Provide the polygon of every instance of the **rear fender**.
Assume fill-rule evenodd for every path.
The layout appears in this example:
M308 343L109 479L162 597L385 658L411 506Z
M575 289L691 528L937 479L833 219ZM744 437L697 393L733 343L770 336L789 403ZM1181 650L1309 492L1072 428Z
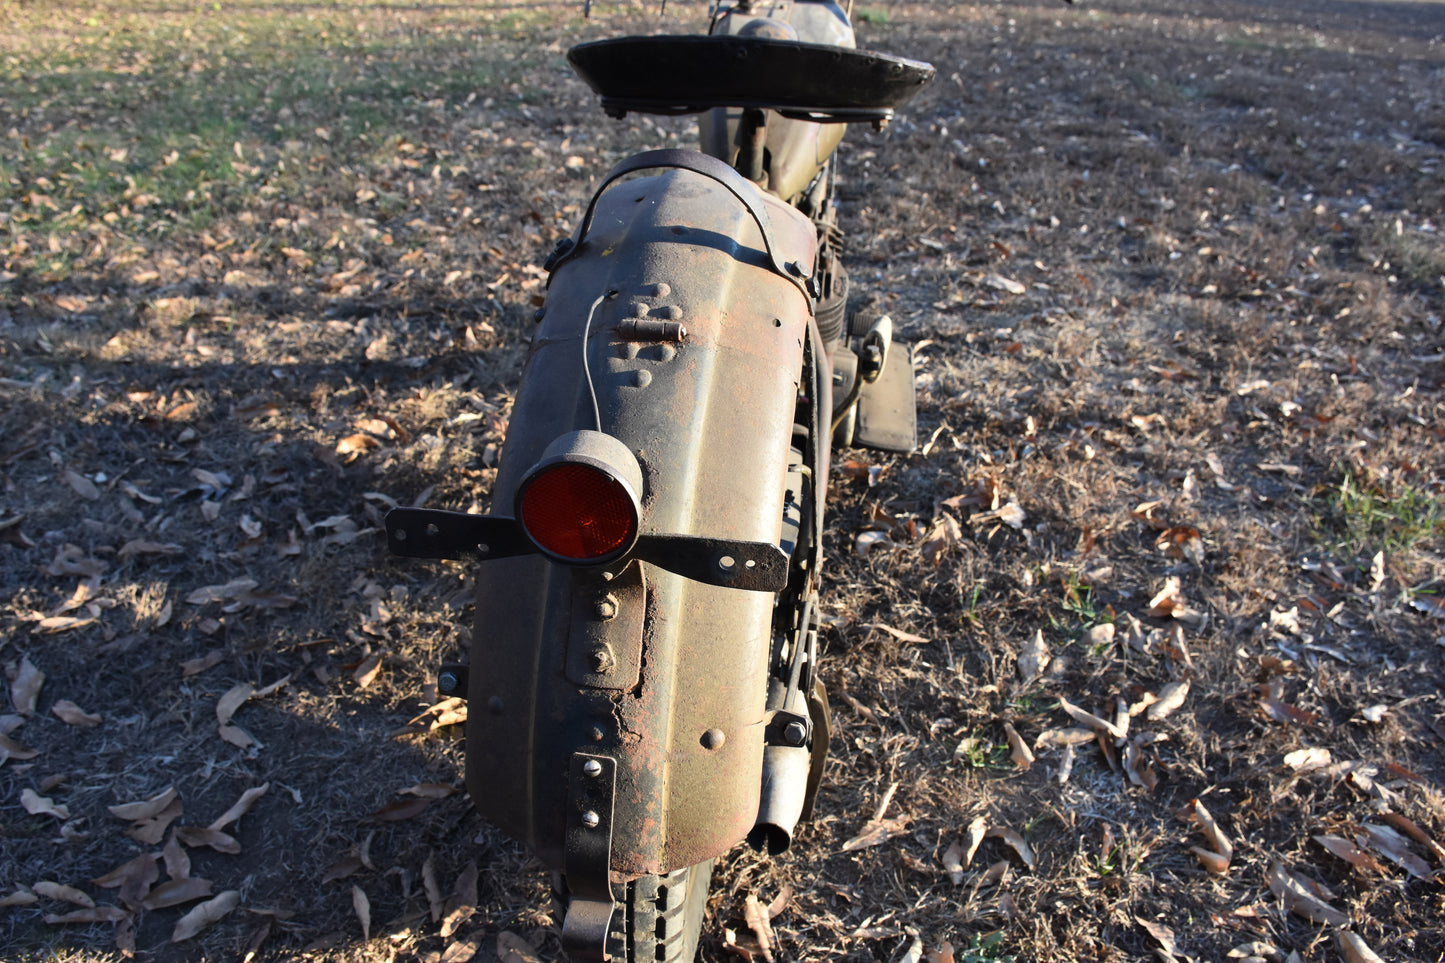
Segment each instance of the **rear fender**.
M816 240L812 224L782 203L745 184L767 217L759 218L718 182L689 170L664 168L660 173L612 184L596 199L582 240L557 268L517 394L492 503L509 507L520 478L555 436L596 425L582 359L585 349L603 430L625 441L643 468L642 531L779 543L793 420L812 305L798 283L778 273L777 262L812 265ZM535 555L479 565L477 618L469 671L468 788L481 812L556 868L565 865L570 763L577 752L616 760L610 867L615 878L667 872L723 853L746 835L757 813L774 595L695 582L635 559L606 570L564 567ZM687 332L678 340L637 340L637 318L676 322ZM769 222L775 252L766 252L760 222Z

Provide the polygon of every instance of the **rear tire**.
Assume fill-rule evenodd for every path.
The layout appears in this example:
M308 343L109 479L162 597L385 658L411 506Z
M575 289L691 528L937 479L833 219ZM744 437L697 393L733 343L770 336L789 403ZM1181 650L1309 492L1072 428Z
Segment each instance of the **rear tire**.
M647 876L628 884L626 902L618 907L624 929L626 963L692 963L696 958L702 924L705 913L713 863L709 861L674 871L664 876Z
M627 884L626 898L615 906L608 942L609 957L620 963L692 963L696 958L706 906L714 859L675 871L664 876L646 876ZM559 874L553 876L553 891L559 922L566 911L565 880Z

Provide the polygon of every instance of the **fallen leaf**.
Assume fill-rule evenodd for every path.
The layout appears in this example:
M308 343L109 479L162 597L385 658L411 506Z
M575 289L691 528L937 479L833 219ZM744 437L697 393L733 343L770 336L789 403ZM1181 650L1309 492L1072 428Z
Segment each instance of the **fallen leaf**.
M1118 738L1124 738L1126 733L1118 728L1114 723L1109 722L1070 703L1066 698L1058 696L1060 707L1078 723L1098 733L1103 733Z
M176 837L183 844L192 848L207 847L217 852L234 855L241 852L241 844L233 837L214 829L182 826L176 829Z
M68 807L62 804L57 804L50 798L42 796L29 788L21 789L20 801L23 808L31 815L48 815L53 816L63 821L70 818Z
M452 893L445 905L440 932L444 939L455 932L465 920L475 913L478 900L478 870L475 860L470 860L456 879Z
M1152 721L1162 721L1184 704L1189 692L1190 683L1186 680L1166 684L1160 691L1157 700L1147 708L1147 718Z
M1051 748L1080 745L1095 741L1095 730L1085 728L1047 729L1036 738L1034 748L1036 752Z
M100 498L101 492L94 482L82 475L71 470L66 470L61 473L61 477L76 494L87 500L93 501Z
M1022 836L1012 829L1004 827L995 827L987 830L986 837L1001 839L1014 849L1026 867L1032 871L1035 867L1035 860L1032 851Z
M963 849L957 840L954 840L948 848L942 858L942 864L948 873L954 886L962 885L965 868L961 860L964 854Z
M269 781L259 786L245 791L235 804L230 807L227 811L210 824L208 828L212 830L222 830L240 818L253 806L255 802L269 790Z
M542 959L533 946L520 936L510 931L504 930L498 934L497 943L497 953L501 963L543 963Z
M119 888L118 899L132 910L139 906L146 897L151 887L159 877L159 869L157 855L153 852L137 856L101 877L91 880L94 884L103 888Z
M1367 836L1369 843L1374 849L1418 878L1425 879L1430 878L1431 872L1427 863L1411 851L1408 841L1392 828L1366 823L1361 827Z
M907 832L908 817L894 819L876 819L868 821L859 833L844 843L842 847L843 852L855 851L876 846Z
M1151 600L1146 609L1146 614L1152 617L1161 618L1171 618L1176 611L1184 606L1180 579L1173 576L1167 578L1163 587Z
M1374 858L1350 841L1336 835L1316 835L1311 838L1334 855L1348 862L1357 870L1366 875L1381 875L1386 871Z
M1198 857L1207 870L1218 875L1224 875L1227 871L1232 858L1233 848L1232 843L1220 828L1212 815L1200 800L1194 799L1185 807L1184 816L1196 824L1205 837L1211 849L1206 851L1198 847L1191 847L1191 851Z
M256 588L258 584L256 580L249 578L239 578L223 584L204 586L193 591L184 599L188 604L201 605L215 601L224 601L233 599Z
M100 725L104 719L98 714L87 713L72 701L63 699L56 702L52 708L52 712L66 724L80 728L92 728Z
M1044 638L1041 630L1036 630L1033 636L1020 652L1018 658L1018 668L1021 679L1021 688L1027 688L1040 678L1047 669L1052 660L1052 655L1049 647Z
M478 930L449 944L443 952L438 963L470 963L478 956L484 931Z
M432 800L424 797L415 797L390 803L373 813L370 818L380 822L397 822L414 818L424 812L431 804Z
M977 513L968 518L971 525L982 526L994 523L1001 523L1015 529L1021 529L1026 518L1026 514L1019 504L1013 500L994 510Z
M772 963L773 959L772 949L775 939L769 918L754 893L749 893L745 900L744 915L746 923L758 942L760 953L768 963Z
M371 917L369 899L360 886L352 885L352 904L363 931L363 941L368 941L370 937Z
M360 688L365 689L375 681L381 669L383 657L381 653L372 653L363 660L353 673L353 677Z
M1021 295L1027 292L1025 285L1012 279L996 274L989 274L982 277L982 283L986 286L998 290L1004 291L1010 294Z
M1313 894L1302 881L1278 862L1273 862L1269 872L1269 888L1281 901L1287 910L1310 921L1339 927L1347 924L1349 920L1347 915L1331 906Z
M443 905L440 887L436 877L433 854L429 853L422 867L422 876L423 888L427 898L431 919L434 924L441 919Z
M15 741L5 734L0 733L0 766L11 759L24 760L35 758L39 754L37 750L32 749Z
M66 902L86 908L93 908L97 905L89 895L74 887L48 880L43 880L33 884L32 891L41 897Z
M82 909L59 915L48 914L43 918L47 924L54 925L109 923L118 923L129 918L129 913L118 907L107 905L101 905L90 908Z
M1339 950L1347 963L1383 963L1382 959L1355 933L1347 930L1339 930L1336 934Z
M1305 773L1326 767L1332 762L1331 754L1328 749L1315 747L1301 749L1287 753L1284 757L1285 764L1298 773Z
M968 869L974 862L974 855L983 842L988 833L988 820L980 816L975 816L968 824L968 847L964 851L964 869Z
M191 677L217 665L223 660L224 656L220 650L212 650L203 656L182 662L180 666L183 679Z
M254 687L248 683L239 683L233 687L219 699L216 708L216 717L220 726L224 727L229 724L235 713L254 693Z
M162 856L168 876L175 882L189 877L191 865L189 855L174 834L171 834L162 851Z
M1165 925L1136 916L1136 920L1159 944L1163 957L1167 960L1172 960L1176 958L1178 951L1173 931Z
M146 910L157 910L173 907L212 896L212 884L209 880L188 877L180 879L172 879L154 888L144 899L142 905Z
M233 911L239 903L240 895L238 891L233 890L224 892L210 900L195 907L178 921L172 933L171 942L180 942L194 937Z
M23 656L19 664L12 669L10 689L11 699L17 713L27 716L35 715L39 692L47 676L31 662L28 656Z
M157 845L165 835L168 828L183 812L183 802L178 798L172 798L171 802L155 816L135 821L126 834L133 839L147 845Z
M936 948L925 951L925 960L929 963L955 963L955 953L954 948L951 942L945 941Z
M877 531L864 531L857 536L855 542L855 553L862 558L867 558L875 549L896 547L896 543L891 540L885 532Z
M1011 757L1016 767L1022 771L1027 771L1034 761L1034 756L1031 750L1012 724L1006 722L1003 727L1011 749Z

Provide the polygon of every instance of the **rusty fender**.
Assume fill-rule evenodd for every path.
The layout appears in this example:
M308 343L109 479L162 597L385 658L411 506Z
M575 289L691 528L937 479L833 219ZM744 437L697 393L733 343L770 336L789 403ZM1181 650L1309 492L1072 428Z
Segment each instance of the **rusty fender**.
M810 222L772 197L753 192L770 219L776 258L765 255L758 224L743 204L707 176L676 168L610 184L597 201L590 228L555 273L518 392L492 502L509 505L519 478L558 434L597 427L583 364L583 332L593 311L585 351L603 431L622 439L643 465L643 532L779 542L789 447L811 306L799 283L780 274L778 260L812 266L816 241ZM478 565L478 622L470 651L467 786L481 813L555 867L563 867L569 761L579 751L616 759L611 868L614 879L665 873L724 852L747 835L758 813L774 595L698 583L633 559L605 569L566 567L532 554Z

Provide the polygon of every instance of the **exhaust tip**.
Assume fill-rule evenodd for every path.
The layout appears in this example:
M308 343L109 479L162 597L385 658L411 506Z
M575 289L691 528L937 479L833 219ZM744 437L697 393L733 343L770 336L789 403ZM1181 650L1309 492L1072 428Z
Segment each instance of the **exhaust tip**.
M783 828L774 824L760 823L751 830L747 837L747 841L754 850L772 855L778 855L788 850L791 840L791 833Z

